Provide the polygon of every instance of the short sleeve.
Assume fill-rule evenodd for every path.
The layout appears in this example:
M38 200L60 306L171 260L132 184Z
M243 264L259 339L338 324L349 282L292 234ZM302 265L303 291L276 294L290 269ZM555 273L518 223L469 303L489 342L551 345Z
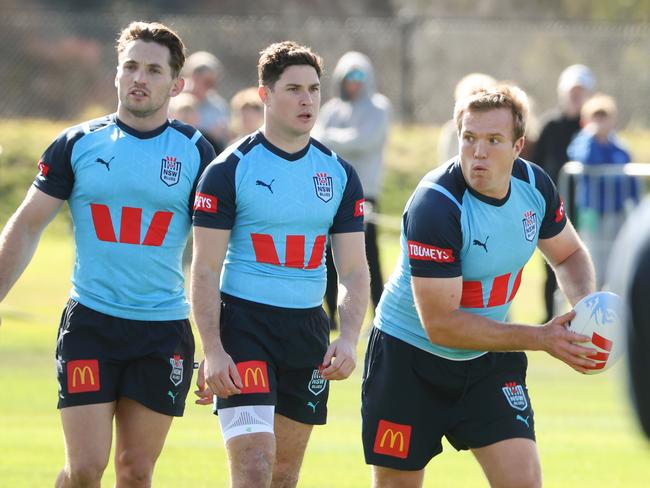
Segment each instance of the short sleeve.
M218 229L232 229L235 220L236 206L235 173L239 159L236 155L232 155L223 161L213 161L204 171L197 186L194 201L193 225Z
M71 160L72 150L75 142L81 138L84 134L82 130L69 129L57 137L43 153L38 163L38 168L39 172L35 179L33 184L40 190L53 197L64 200L68 199L72 191L75 179Z
M353 167L346 162L339 158L339 161L345 169L347 176L347 180L341 202L334 218L330 233L339 233L362 232L364 228L364 212L363 206L364 202L363 189L359 178Z
M543 197L545 201L546 210L542 221L539 238L543 239L552 238L561 232L565 227L567 220L564 204L555 185L547 173L537 166L533 166L533 170L535 174L535 183L536 187Z
M457 277L462 275L460 254L462 247L462 235L460 217L461 211L457 202L438 190L421 186L417 189L412 198L403 217L403 225L410 267L412 276L425 277Z

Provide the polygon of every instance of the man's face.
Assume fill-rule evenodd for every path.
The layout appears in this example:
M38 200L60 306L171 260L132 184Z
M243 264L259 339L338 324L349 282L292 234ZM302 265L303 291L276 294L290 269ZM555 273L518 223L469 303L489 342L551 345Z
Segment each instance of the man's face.
M584 87L577 85L571 88L566 92L560 95L560 104L562 105L563 111L569 115L574 116L579 115L582 107L587 100L591 95L590 91Z
M513 163L518 156L524 144L523 136L513 143L513 117L511 111L507 108L499 108L485 111L467 111L463 115L459 141L461 165L463 175L468 184L476 191L484 195L499 199L505 197L508 191Z
M162 111L166 113L170 97L178 94L182 88L182 79L173 77L169 62L170 54L168 48L158 43L137 40L130 43L127 47L119 56L115 84L117 88L120 107L125 110L134 117L143 118L158 114Z
M318 116L321 98L320 83L316 70L311 65L294 65L286 68L273 87L263 86L260 90L260 95L266 107L265 124L270 130L283 132L290 136L295 137L309 134Z

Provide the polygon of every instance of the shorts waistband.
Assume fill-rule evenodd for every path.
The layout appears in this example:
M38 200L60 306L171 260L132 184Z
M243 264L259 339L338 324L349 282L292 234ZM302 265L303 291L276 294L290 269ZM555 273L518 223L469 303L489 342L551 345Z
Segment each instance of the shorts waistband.
M245 307L271 312L293 315L309 315L320 311L323 307L319 306L306 308L297 308L281 307L252 301L248 300L221 292L221 298L223 302L235 304Z

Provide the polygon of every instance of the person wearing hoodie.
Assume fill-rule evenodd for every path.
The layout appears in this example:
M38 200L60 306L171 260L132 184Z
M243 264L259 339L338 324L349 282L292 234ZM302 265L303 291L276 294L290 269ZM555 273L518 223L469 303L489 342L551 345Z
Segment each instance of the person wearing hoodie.
M591 69L584 65L575 64L564 69L560 75L557 86L558 106L543 117L544 121L539 138L531 158L547 172L553 181L557 185L561 167L569 160L567 149L572 139L581 130L580 119L580 113L583 105L591 96L597 82ZM553 270L547 262L545 266L546 276L544 288L544 295L546 314L544 321L550 320L554 314L554 298L557 287L557 280ZM568 202L567 212L573 221L577 221L575 217L572 202Z
M314 130L314 137L335 152L354 167L360 177L365 194L366 240L366 252L371 278L371 297L374 307L378 305L383 289L383 283L377 241L377 230L373 220L373 212L377 211L384 170L384 150L389 128L391 105L389 99L376 91L373 65L369 58L360 52L351 51L344 54L339 60L333 73L334 97L324 104ZM336 317L338 288L336 270L328 247L327 258L327 277L326 300L330 314L331 328L336 329Z

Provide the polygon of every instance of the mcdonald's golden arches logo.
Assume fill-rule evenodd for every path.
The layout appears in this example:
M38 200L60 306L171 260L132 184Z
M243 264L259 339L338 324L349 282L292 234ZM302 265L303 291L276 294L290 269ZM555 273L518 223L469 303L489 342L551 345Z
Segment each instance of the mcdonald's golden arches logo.
M100 380L98 359L92 359L90 360L75 360L67 362L67 379L68 393L72 394L85 392L100 391Z
M242 394L257 393L266 393L270 392L267 363L264 361L257 361L256 360L241 362L236 364L239 373L243 384L241 391Z
M410 425L393 423L382 419L379 422L373 450L376 453L404 459L408 456L412 426Z

